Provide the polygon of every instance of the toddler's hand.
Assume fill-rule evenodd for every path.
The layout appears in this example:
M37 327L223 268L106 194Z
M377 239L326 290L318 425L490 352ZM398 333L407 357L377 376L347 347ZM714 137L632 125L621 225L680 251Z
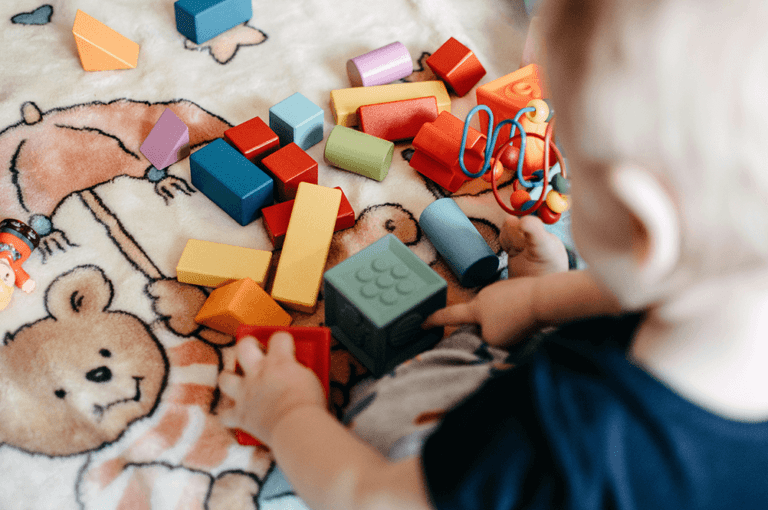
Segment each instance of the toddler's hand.
M426 319L422 326L424 328L449 325L478 324L483 338L488 344L500 347L508 347L528 337L538 327L534 304L535 286L538 279L534 277L521 277L496 282L482 289L473 299L468 302L449 306L435 312Z
M287 415L295 409L306 406L318 406L325 409L326 404L324 392L316 375L309 369L295 360L293 336L285 332L277 332L270 338L268 352L263 354L255 339L250 337L242 338L236 346L238 361L245 375L239 376L230 372L223 372L219 378L219 386L224 394L235 400L235 406L220 413L220 417L225 426L244 430L267 445L271 443L273 428Z

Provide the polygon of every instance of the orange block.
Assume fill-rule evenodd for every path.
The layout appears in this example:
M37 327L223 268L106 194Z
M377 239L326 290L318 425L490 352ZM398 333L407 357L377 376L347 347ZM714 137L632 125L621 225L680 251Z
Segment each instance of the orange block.
M284 310L255 282L248 277L217 288L212 292L195 318L197 323L227 334L234 336L239 325L288 326L292 320L291 316Z
M271 295L277 301L292 309L308 313L313 312L316 306L321 282L341 201L342 190L321 186L302 181L299 185L284 242L282 251L275 275Z
M139 45L110 28L82 11L78 10L76 14L75 21L72 29L83 68L87 71L94 71L128 69L135 68L137 64L139 51Z

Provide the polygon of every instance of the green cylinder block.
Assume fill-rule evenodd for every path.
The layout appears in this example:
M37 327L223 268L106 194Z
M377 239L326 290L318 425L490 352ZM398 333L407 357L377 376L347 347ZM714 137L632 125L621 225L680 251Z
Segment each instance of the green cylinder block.
M380 181L385 178L389 170L394 151L394 143L338 124L332 130L326 142L324 157L334 166Z

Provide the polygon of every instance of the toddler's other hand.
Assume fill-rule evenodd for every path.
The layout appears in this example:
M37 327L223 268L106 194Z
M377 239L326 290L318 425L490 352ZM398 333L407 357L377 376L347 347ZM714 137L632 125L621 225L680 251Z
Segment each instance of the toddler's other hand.
M538 325L533 304L535 286L538 279L534 277L521 277L496 282L484 288L470 301L446 307L431 314L422 325L424 329L439 326L476 324L480 326L482 338L490 345L501 347L508 347L526 338L535 331Z
M546 230L542 221L537 217L529 215L521 218L509 215L501 227L499 239L502 248L509 255L508 264L509 277L536 276L564 271L568 270L568 256L564 245L558 237Z
M277 332L270 337L268 352L264 354L253 337L246 337L240 340L236 346L238 361L244 374L243 376L224 372L219 376L219 385L223 393L235 400L235 406L220 413L220 417L225 426L242 429L266 444L270 444L274 427L286 416L296 409L306 406L326 407L325 395L317 376L309 369L296 361L294 341L291 335L285 332Z

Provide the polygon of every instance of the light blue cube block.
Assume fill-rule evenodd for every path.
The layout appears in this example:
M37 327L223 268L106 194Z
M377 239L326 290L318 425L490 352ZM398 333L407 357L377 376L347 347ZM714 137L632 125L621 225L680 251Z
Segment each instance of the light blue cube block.
M274 184L270 177L222 139L219 138L190 155L190 168L192 184L240 224L244 226L250 223L258 217L262 208L272 204Z
M180 33L197 44L201 44L214 37L234 27L251 19L252 15L252 7L251 0L179 0L174 3L177 29Z
M323 137L323 125L324 113L322 109L304 96L298 92L269 108L269 121L270 127L279 137L280 145L284 146L292 142L305 150L322 141Z

